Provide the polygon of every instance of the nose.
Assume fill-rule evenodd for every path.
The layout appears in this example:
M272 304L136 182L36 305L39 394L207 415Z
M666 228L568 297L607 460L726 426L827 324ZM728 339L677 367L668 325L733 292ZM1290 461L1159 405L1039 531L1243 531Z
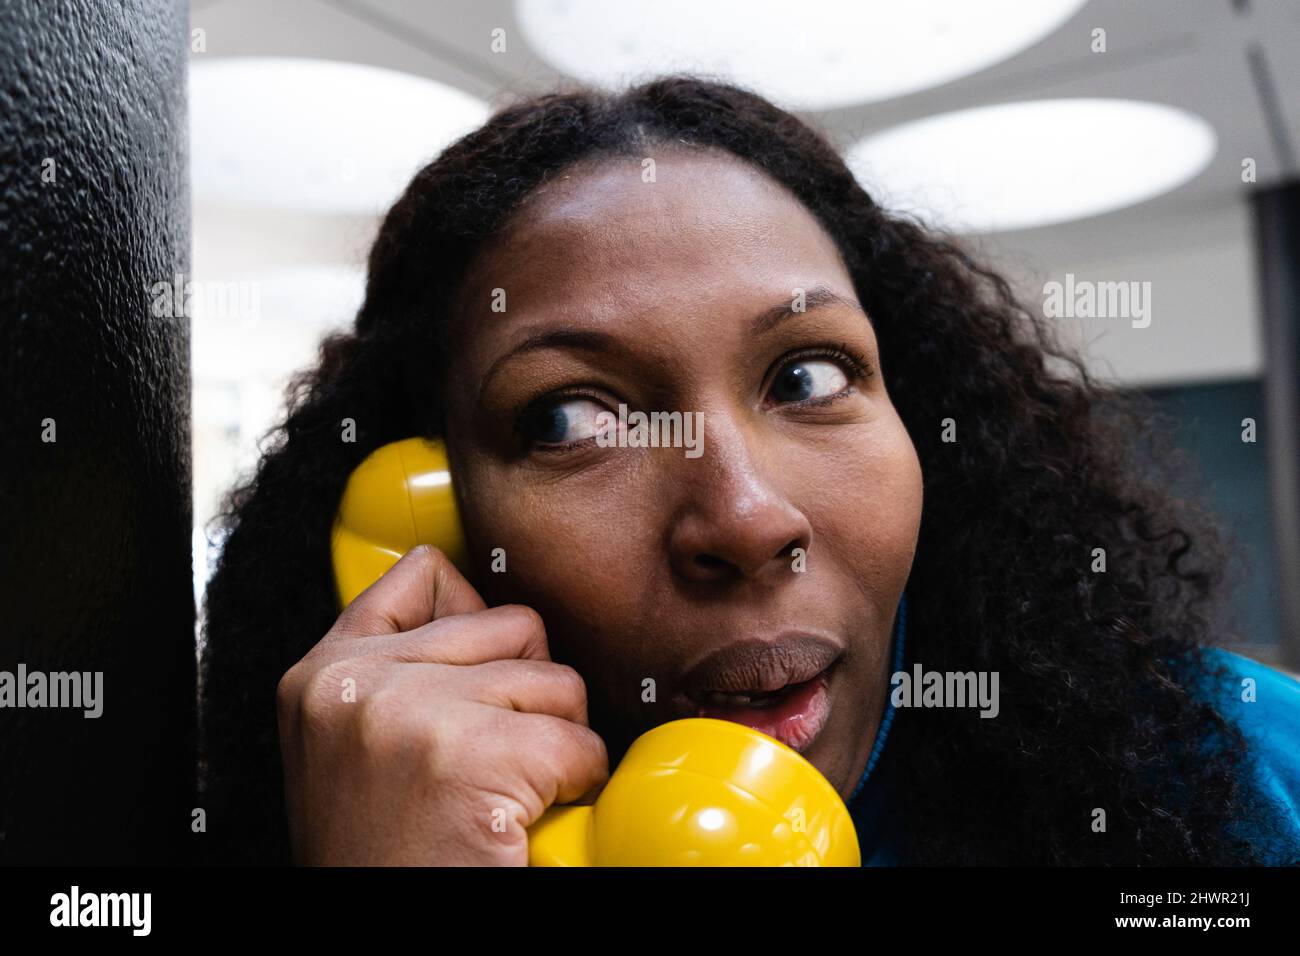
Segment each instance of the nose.
M796 549L809 549L813 532L807 517L772 480L774 468L757 460L741 431L732 431L724 435L718 427L709 430L709 442L703 457L679 461L682 472L678 486L683 492L682 503L674 519L669 538L670 561L675 572L685 580L702 583L716 583L731 580L765 580L792 573Z

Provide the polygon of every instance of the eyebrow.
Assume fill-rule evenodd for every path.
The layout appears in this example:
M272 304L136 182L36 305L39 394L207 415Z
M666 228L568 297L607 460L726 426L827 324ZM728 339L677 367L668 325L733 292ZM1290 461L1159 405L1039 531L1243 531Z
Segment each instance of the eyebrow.
M796 309L794 297L790 300L773 306L756 316L752 319L751 330L754 334L760 334L768 331L781 322L796 315L807 313L826 306L835 305L849 308L866 316L860 304L852 299L846 298L823 286L817 286L804 293L801 309Z
M551 349L567 349L596 353L609 353L617 348L617 337L604 331L561 327L543 331L527 337L494 361L482 378L479 393L480 400L489 383L505 362L526 352ZM805 292L797 310L795 297L772 306L755 315L750 322L751 333L757 335L765 333L787 319L833 305L851 309L866 317L866 313L857 301L840 295L824 286L816 286Z

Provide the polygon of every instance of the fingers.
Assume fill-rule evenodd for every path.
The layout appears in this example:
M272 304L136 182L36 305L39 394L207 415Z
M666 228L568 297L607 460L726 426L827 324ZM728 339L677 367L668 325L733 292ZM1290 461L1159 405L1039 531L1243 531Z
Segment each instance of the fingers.
M421 544L403 556L394 566L354 600L341 614L333 631L334 637L351 638L395 634L412 630L440 618L484 610L486 604L441 550Z
M467 689L483 702L525 713L545 714L588 727L587 694L585 683L577 671L568 666L547 661L517 661L493 661L474 667L468 676Z
M531 714L514 720L512 727L515 744L502 759L512 759L547 805L571 803L608 782L609 774L607 747L599 736L588 728L553 716ZM521 759L521 753L537 755L537 759ZM521 750L519 743L527 744Z
M439 664L418 663L404 664L389 671L388 686L419 707L443 697L451 696L517 712L546 715L588 726L586 685L578 672L569 666L548 661L526 660L497 660L460 669L450 678L448 668ZM332 679L327 682L332 692L337 681ZM449 693L449 681L454 682L454 695ZM428 714L436 716L438 707L434 707Z
M522 605L503 605L475 613L445 617L405 633L370 639L366 650L398 662L472 665L513 658L548 662L551 658L544 624L538 612Z

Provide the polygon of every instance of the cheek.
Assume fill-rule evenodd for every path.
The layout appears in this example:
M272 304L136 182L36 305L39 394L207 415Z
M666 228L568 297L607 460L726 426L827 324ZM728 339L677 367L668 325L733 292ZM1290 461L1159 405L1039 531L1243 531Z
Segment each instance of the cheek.
M847 568L854 579L879 594L900 593L909 575L919 531L922 506L922 475L916 452L901 422L895 416L882 427L873 428L868 440L853 446L854 451L836 457L824 479L825 493L817 496L816 512L812 517L814 528L821 532L823 543Z
M511 508L474 507L465 517L478 557L479 571L475 582L487 603L524 603L536 609L546 622L553 650L559 656L600 666L600 651L636 632L635 622L645 609L646 568L654 566L649 544L659 539L644 526L645 518L625 506L625 497L594 493L585 497L576 483L562 494L552 486L533 493L510 487ZM491 549L504 549L505 573L491 571ZM636 648L618 648L621 658Z

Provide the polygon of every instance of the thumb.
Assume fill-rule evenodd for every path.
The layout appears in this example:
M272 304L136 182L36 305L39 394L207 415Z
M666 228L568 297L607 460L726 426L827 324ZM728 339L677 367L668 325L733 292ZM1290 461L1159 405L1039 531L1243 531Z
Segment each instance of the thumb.
M419 545L401 557L393 567L353 600L340 616L334 631L340 638L354 638L406 632L443 617L485 610L486 605L472 586L441 550L429 545Z

